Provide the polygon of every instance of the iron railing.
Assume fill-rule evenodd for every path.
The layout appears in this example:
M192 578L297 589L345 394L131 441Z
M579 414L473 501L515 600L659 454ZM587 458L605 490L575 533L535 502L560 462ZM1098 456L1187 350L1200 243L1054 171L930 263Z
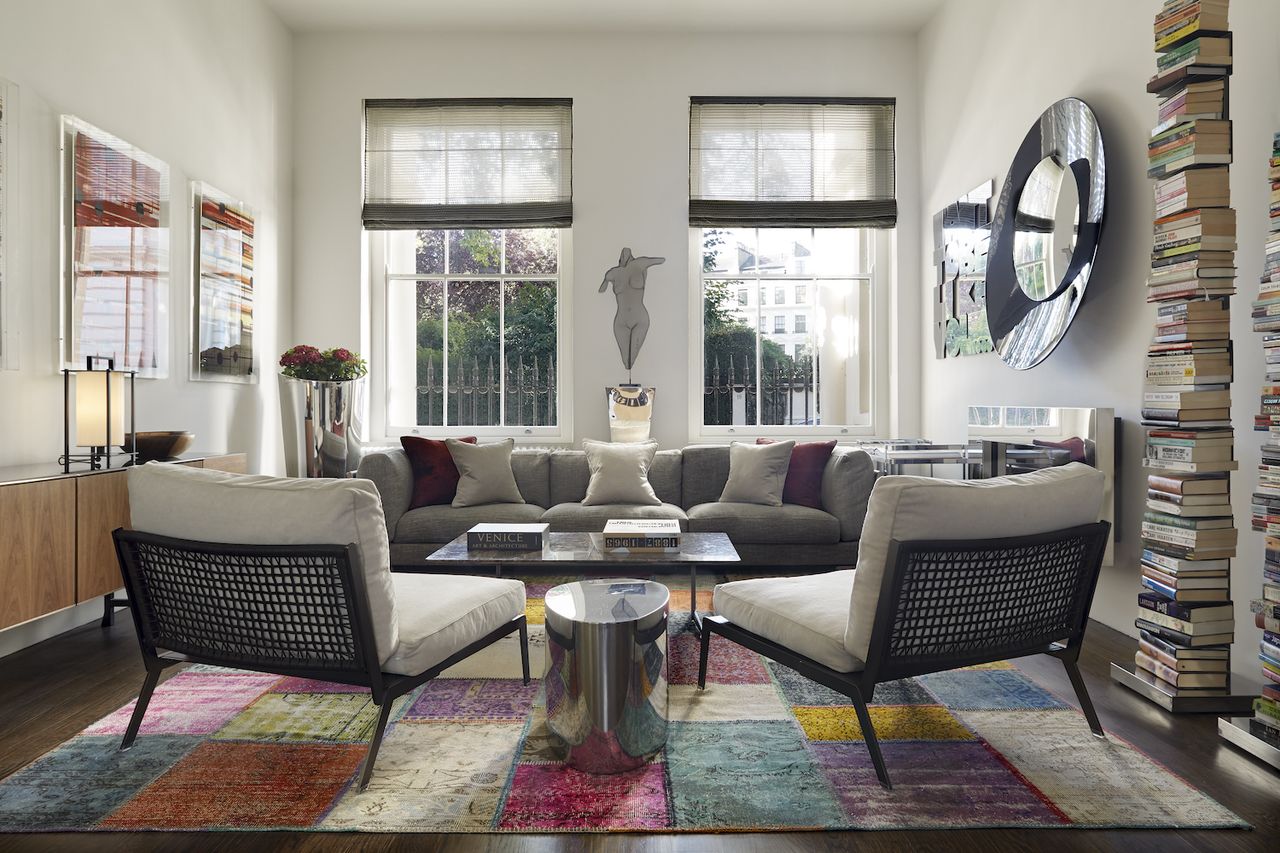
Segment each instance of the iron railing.
M708 425L757 425L757 399L759 412L759 423L765 425L812 425L820 423L820 397L819 390L820 370L810 362L768 362L757 379L750 364L737 367L731 354L726 367L722 368L718 356L706 367L704 390L704 423Z
M544 368L535 355L527 365L522 356L508 362L504 382L500 381L495 360L490 357L483 368L478 358L466 363L450 364L447 378L431 358L419 372L417 389L417 414L419 425L441 425L446 411L449 425L480 426L504 426L503 409L505 385L505 426L553 426L557 424L555 359L547 358Z

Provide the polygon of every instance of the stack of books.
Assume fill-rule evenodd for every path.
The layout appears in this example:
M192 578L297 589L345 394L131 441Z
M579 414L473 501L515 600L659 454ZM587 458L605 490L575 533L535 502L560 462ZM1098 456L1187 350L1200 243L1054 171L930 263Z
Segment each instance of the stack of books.
M1235 628L1230 588L1230 560L1236 555L1237 535L1230 499L1230 472L1237 470L1231 414L1233 348L1230 333L1230 297L1235 294L1237 217L1231 207L1232 125L1228 115L1232 41L1226 30L1228 0L1166 0L1154 24L1157 70L1147 89L1158 96L1159 118L1148 145L1148 175L1154 182L1155 219L1147 301L1157 306L1156 327L1147 353L1142 416L1146 432L1147 504L1141 530L1143 547L1136 623L1142 641L1131 665L1113 667L1113 677L1170 710L1214 710L1203 703L1225 702L1230 692L1230 650Z
M603 533L603 547L606 552L645 553L663 553L678 552L681 547L682 537L679 522L675 520L643 519L616 519L607 521Z

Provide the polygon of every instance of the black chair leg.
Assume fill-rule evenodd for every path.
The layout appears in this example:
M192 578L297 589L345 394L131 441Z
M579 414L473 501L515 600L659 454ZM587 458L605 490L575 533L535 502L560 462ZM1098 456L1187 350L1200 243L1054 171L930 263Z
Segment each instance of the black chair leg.
M526 619L521 619L518 627L522 666L523 682L526 686L530 684L530 663L528 643L528 629Z
M161 670L149 668L121 745L119 750L124 751L129 749L135 741L148 705L158 681Z
M700 641L698 681L698 686L700 690L705 688L706 679L707 673L710 641L712 633L710 619L703 623L699 637Z
M867 706L858 690L855 688L850 691L849 696L853 704L863 734L864 740L880 782L885 789L892 789L892 784L881 751L877 736L872 723Z
M395 699L390 696L385 696L381 705L378 720L363 764L357 791L362 793L366 788L370 780L376 759L389 718L390 711Z
M1094 735L1104 739L1105 734L1075 660L1065 657L1060 657L1062 662L1074 689L1083 712Z

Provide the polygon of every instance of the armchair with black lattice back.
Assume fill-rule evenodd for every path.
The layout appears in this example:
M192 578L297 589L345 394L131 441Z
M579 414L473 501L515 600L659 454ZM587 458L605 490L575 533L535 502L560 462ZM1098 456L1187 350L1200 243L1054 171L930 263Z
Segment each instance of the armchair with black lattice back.
M1103 732L1077 664L1110 526L1098 521L1103 495L1103 474L1083 464L1073 464L1026 474L971 482L900 476L880 477L872 491L856 569L794 578L760 578L717 585L713 597L714 614L701 616L699 687L705 689L711 637L718 633L848 697L882 785L892 786L867 706L878 684L902 678L1037 654L1053 655L1063 663L1092 732L1102 738Z
M306 480L226 474L152 463L130 470L128 482L133 529L113 533L147 674L121 746L128 750L140 732L150 698L164 669L185 663L200 663L367 687L380 712L358 780L361 791L368 784L394 701L473 654L516 632L525 684L530 680L523 583L506 578L391 574L384 518L376 488L364 480Z

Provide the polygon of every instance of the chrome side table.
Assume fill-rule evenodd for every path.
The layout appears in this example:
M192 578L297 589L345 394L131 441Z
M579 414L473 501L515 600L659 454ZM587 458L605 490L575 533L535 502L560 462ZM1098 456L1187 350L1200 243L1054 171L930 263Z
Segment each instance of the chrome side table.
M665 745L667 736L668 694L666 675L669 590L659 582L635 579L598 579L558 585L545 594L545 625L547 637L544 678L548 727L559 742L563 759L571 767L591 773L610 774L639 768Z

